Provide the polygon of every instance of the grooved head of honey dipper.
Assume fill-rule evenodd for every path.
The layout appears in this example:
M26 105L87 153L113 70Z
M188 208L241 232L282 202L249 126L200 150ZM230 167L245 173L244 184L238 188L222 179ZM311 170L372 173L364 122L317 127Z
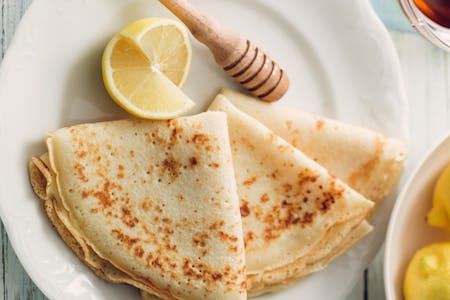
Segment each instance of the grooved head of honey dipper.
M285 72L283 70L281 76L281 77L278 83L274 88L263 95L259 95L258 98L264 101L269 102L274 102L280 100L288 90L290 82Z

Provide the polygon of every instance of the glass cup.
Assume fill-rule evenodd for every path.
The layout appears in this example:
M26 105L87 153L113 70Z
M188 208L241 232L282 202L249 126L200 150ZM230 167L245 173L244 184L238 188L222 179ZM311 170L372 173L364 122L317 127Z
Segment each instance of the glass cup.
M413 27L424 37L437 46L447 51L450 51L450 0L399 0L400 5Z

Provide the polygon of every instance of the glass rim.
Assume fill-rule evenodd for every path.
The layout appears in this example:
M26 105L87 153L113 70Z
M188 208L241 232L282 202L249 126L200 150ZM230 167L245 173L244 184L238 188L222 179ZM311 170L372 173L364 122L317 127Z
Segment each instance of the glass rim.
M427 23L428 19L424 19L424 17L416 12L417 8L413 7L413 5L409 2L413 0L399 0L400 5L405 15L414 29L422 35L422 36L435 45L446 51L450 51L450 41L445 41L437 35L434 29L429 26L431 25ZM449 30L449 29L433 22L434 26L444 29Z

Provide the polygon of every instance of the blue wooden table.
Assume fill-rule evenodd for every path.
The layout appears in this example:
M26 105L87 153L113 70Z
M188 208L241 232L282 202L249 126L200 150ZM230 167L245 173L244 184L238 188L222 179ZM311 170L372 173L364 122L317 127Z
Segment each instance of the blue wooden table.
M410 107L409 111L411 136L409 160L413 166L436 139L450 128L450 55L434 47L415 34L391 31L391 35L398 51L404 75ZM0 294L5 299L47 299L33 283L24 270L17 258L8 240L7 234L1 224L0 229L1 254L0 273ZM383 251L382 249L371 265L361 277L360 281L347 300L385 300L383 284ZM2 58L14 33L16 26L32 0L0 0L1 5L0 26L0 53Z

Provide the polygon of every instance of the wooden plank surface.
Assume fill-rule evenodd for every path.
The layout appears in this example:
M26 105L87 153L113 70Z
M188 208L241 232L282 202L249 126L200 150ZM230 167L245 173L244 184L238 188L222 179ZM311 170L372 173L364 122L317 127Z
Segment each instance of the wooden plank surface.
M450 63L449 54L431 45L415 34L390 32L398 51L407 89L407 93L411 106L409 113L411 130L410 161L416 162L425 152L444 132L450 128ZM0 296L4 299L46 299L25 273L13 250L10 245L4 227L0 225L1 260L0 265ZM381 300L385 299L383 284L383 251L381 250L365 274L361 274L361 279L347 300ZM0 45L0 53L2 58L21 17L32 0L0 0L1 5L0 32L1 36Z
M2 299L27 300L36 300L47 299L34 284L24 270L16 256L10 244L3 226L1 223L0 230L1 253L0 274L0 296ZM16 27L24 13L33 0L1 0L0 31L0 54L2 59L14 33Z

